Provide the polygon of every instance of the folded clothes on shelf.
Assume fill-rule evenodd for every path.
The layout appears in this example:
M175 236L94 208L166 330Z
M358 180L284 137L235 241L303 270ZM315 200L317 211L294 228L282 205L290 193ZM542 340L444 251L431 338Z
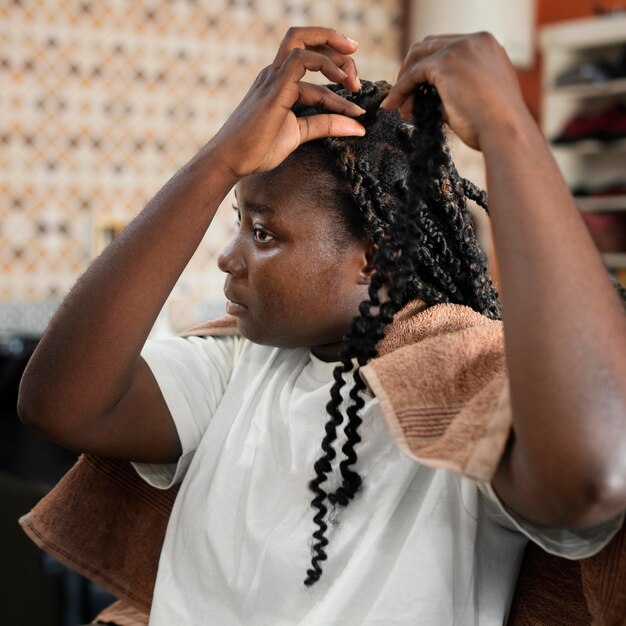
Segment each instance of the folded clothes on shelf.
M602 61L594 62L585 62L570 68L559 74L555 80L555 85L560 87L583 84L599 84L626 77L626 48L624 48L620 58L615 62Z
M591 139L603 142L608 142L620 140L626 138L626 104L620 102L612 105L595 113L580 113L568 120L559 134L551 140L554 145L569 144Z
M622 211L608 211L606 212L583 212L582 216L598 249L602 253L621 253L626 252L626 212Z
M595 84L604 83L619 77L615 75L613 68L609 63L584 63L561 74L555 79L555 85L560 87L573 85L586 84Z
M626 179L623 179L592 186L582 185L577 185L571 189L573 195L577 197L594 197L617 196L626 195Z

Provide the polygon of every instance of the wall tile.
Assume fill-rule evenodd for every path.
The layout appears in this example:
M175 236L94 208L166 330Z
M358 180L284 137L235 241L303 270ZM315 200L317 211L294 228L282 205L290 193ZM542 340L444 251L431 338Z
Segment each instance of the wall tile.
M319 0L209 0L134 1L126 0L6 0L0 7L0 300L44 302L61 298L88 264L95 249L94 230L102 224L128 223L167 179L213 135L245 93L260 68L272 60L278 42L290 24L330 24L361 42L362 55L358 57L362 77L393 79L400 58L400 0ZM222 308L221 275L215 266L216 255L232 233L230 199L172 294L172 323L178 327Z

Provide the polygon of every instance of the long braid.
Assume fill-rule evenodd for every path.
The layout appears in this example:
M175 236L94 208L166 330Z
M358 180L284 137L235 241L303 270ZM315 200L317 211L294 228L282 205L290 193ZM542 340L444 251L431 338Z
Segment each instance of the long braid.
M330 400L326 408L330 418L325 427L326 434L322 442L322 454L314 466L315 477L308 485L314 495L311 505L315 509L311 567L307 572L306 585L313 585L322 575L321 561L326 560L328 506L347 506L361 488L363 480L354 467L357 462L356 447L361 440L359 433L365 386L358 369L377 354L376 347L396 313L412 299L419 298L428 305L450 302L466 305L492 319L501 319L500 303L488 273L486 258L477 241L466 200L471 198L488 213L486 193L457 173L446 144L438 94L430 85L421 85L417 90L414 103L414 122L401 121L397 114L378 111L378 105L389 89L387 84L363 81L363 91L353 96L335 86L329 86L367 109L361 120L368 130L365 137L357 139L337 138L314 142L319 153L333 156L330 161L322 159L323 167L336 171L350 187L351 200L340 203L344 221L353 236L368 236L379 248L371 262L375 269L368 290L368 299L360 304L358 316L353 319L340 356L341 364L335 368ZM321 488L331 471L336 454L333 446L343 419L341 390L350 371L353 379L346 415L344 458L339 464L342 483L333 493ZM626 308L626 291L620 286L618 290ZM380 302L381 288L387 288L386 301ZM301 110L297 114L304 115L319 112L313 109ZM337 182L336 200L345 195ZM360 366L354 369L353 360Z
M307 572L306 585L313 585L322 575L321 561L326 560L328 505L347 506L361 488L362 478L354 468L357 462L356 447L361 440L359 430L365 385L351 361L355 359L360 367L377 354L376 347L396 313L410 300L419 297L429 305L445 302L465 304L491 317L498 316L497 296L486 271L486 262L476 242L464 197L471 197L486 206L485 194L458 176L446 148L437 93L423 88L416 98L416 123L401 121L398 115L379 111L379 104L390 87L386 84L363 81L363 90L354 97L342 94L367 109L361 120L368 128L365 140L336 138L314 142L325 153L332 155L334 166L350 187L352 201L344 209L346 223L360 223L353 235L368 237L379 247L372 261L374 269L368 291L368 299L361 304L345 338L346 348L340 355L341 363L335 370L330 400L326 408L329 415L322 444L322 454L314 465L315 476L308 485L314 496L311 505L315 509L311 567ZM353 370L353 383L350 389L342 460L339 464L342 483L333 493L321 488L332 471L332 461L337 457L333 445L337 438L337 430L343 422L341 390L345 384L345 376ZM384 286L388 289L386 299L381 303L379 294ZM297 113L303 116L317 111L300 109ZM367 149L367 138L373 146Z
M342 364L334 370L334 382L331 388L331 398L326 408L331 418L325 425L326 434L322 441L321 447L324 454L315 462L314 468L316 476L309 483L309 488L315 495L310 505L318 511L312 520L319 527L312 535L315 542L312 547L313 553L311 564L311 569L307 571L307 580L317 581L322 572L320 562L327 558L324 548L329 543L325 535L327 528L325 518L328 510L325 504L327 493L321 486L327 479L327 475L333 470L331 464L336 455L332 444L336 438L336 430L343 420L343 416L339 408L341 401L341 389L345 385L344 374L352 370L352 361L348 358L342 358Z

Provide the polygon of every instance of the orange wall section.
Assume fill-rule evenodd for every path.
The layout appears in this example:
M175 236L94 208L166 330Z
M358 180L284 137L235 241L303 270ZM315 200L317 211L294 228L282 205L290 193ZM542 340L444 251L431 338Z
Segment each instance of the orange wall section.
M536 0L536 17L537 31L545 24L594 16L594 6L599 6L602 10L621 9L626 9L626 1L605 0L597 2L590 0ZM532 114L537 121L541 122L541 57L538 50L535 55L535 61L532 68L525 70L518 70L518 77L525 100Z

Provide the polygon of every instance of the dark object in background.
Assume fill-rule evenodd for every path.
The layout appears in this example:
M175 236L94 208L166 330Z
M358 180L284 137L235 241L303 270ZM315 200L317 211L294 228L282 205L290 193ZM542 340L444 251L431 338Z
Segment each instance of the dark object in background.
M73 464L78 456L74 453L58 446L26 427L18 418L16 408L19 383L27 362L37 345L38 338L33 336L9 333L0 334L0 470L50 488Z
M77 459L77 454L58 446L29 429L19 420L16 409L19 382L28 361L38 342L38 338L28 334L5 332L0 334L0 503L0 623L12 626L75 626L88 622L99 612L114 601L113 597L98 586L60 564L37 548L26 536L18 524L18 518L30 510L69 469Z
M577 197L602 197L626 195L626 179L621 179L593 186L580 185L573 188L572 191L573 195Z
M626 138L626 105L622 103L617 103L595 113L579 113L566 122L560 133L552 139L552 144L557 145L570 144L591 139L603 142L617 141Z
M559 74L555 81L555 85L562 87L563 86L586 84L595 84L604 83L617 78L613 70L613 66L605 62L595 63L587 62Z
M612 62L608 61L586 62L580 64L572 67L561 73L555 78L555 85L561 87L573 85L590 84L600 84L626 77L626 48L624 48L619 59Z
M581 212L582 216L600 253L620 253L626 250L626 212L622 211L600 211L598 212Z
M44 490L35 484L0 472L0 497L2 504L0 511L0 590L1 623L13 626L62 626L63 589L61 575L48 575L43 565L43 553L27 537L17 523L17 518L35 505L44 494Z
M594 15L602 17L610 18L614 16L620 16L626 14L626 6L614 6L606 7L601 4L603 3L594 2L592 6L593 11Z

